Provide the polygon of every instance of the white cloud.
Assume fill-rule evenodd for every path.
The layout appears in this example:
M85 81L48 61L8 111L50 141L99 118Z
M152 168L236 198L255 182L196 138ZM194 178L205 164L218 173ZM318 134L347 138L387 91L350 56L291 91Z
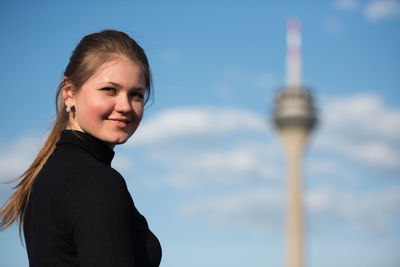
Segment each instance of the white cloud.
M43 141L43 137L32 135L26 135L21 137L20 137L13 141L2 144L2 150L0 153L0 204L4 202L10 196L12 192L11 187L16 185L15 183L11 184L1 184L9 181L17 177L23 173L29 166L38 152Z
M29 165L33 160L40 148L39 146L42 140L36 136L23 136L8 144L5 144L1 147L3 148L0 154L0 181L6 181L13 178L17 177L29 167Z
M316 158L312 158L308 160L306 166L306 170L307 176L313 177L321 181L327 181L344 182L348 184L357 180L357 172L355 169L344 167L341 163L336 160L328 159L321 159L317 157Z
M263 118L253 112L230 108L222 109L224 108L188 107L186 108L173 108L162 111L153 117L143 122L131 140L127 144L134 145L145 145L158 144L163 142L176 141L186 137L197 138L222 136L230 134L234 132L246 131L254 131L259 132L265 130L266 124Z
M351 157L356 160L369 165L377 167L386 168L400 169L400 156L398 150L390 145L381 140L381 142L377 141L378 142L353 145L349 143L344 147L343 152Z
M334 0L334 6L338 9L346 11L352 10L353 11L360 11L364 13L365 18L369 21L375 22L393 18L400 16L400 0L370 0L367 4L360 5L358 1L352 0ZM338 33L333 29L337 28L337 22L333 22L328 20L327 27L334 33Z
M281 153L276 153L268 155L268 151L269 147L265 146L253 146L248 143L240 146L235 146L227 149L221 148L212 150L212 149L192 155L188 154L180 158L175 158L165 157L163 160L170 166L174 166L175 172L169 178L172 185L183 188L199 186L200 185L214 184L233 185L251 183L268 179L276 179L279 175L276 157Z
M367 170L372 167L381 170L400 170L399 132L400 126L400 110L389 107L377 96L370 93L350 96L331 98L324 102L319 129L315 134L312 148L326 156L306 167L315 176L329 174L333 177L328 181L334 185L308 189L305 195L305 200L311 227L319 230L330 229L339 225L344 225L363 232L384 232L400 217L400 209L396 206L399 201L400 191L398 187L372 190L368 192L346 191L348 187L342 188L334 186L338 179L347 186L346 179L350 177L354 186L354 179L358 179L358 183L364 183L358 169L360 165ZM228 185L237 192L214 196L204 196L182 207L182 215L199 219L220 227L229 227L248 231L269 232L281 229L283 214L284 193L282 189L255 189L253 185L261 185L254 178L266 182L268 178L281 177L285 176L285 170L278 158L282 156L276 136L272 137L271 132L266 131L266 139L256 138L252 139L247 136L236 139L228 146L215 147L206 145L202 151L186 150L180 154L167 152L163 154L157 151L154 160L170 166L174 165L174 170L167 175L174 186L185 187L197 187L201 185ZM231 140L228 137L243 127L217 133L224 139ZM339 163L347 159L357 162L358 166L351 164L344 166ZM249 130L256 132L261 131L260 125ZM192 139L193 143L199 135L195 134ZM261 122L261 115L257 121ZM238 189L241 185L244 189Z
M312 232L327 231L340 225L344 225L356 231L367 233L379 233L395 226L393 218L399 218L400 214L400 187L391 188L374 192L352 192L342 191L331 186L325 186L310 190L305 193L305 209L307 216L307 226ZM184 217L194 218L219 227L238 229L246 231L255 231L267 233L272 233L282 229L286 204L286 192L279 188L277 189L255 189L247 191L236 192L228 195L204 197L182 206L181 213Z
M398 205L400 202L400 187L388 188L383 190L379 190L371 192L355 192L341 191L337 188L331 187L323 187L307 192L306 197L306 201L310 216L311 227L323 228L332 227L332 222L340 223L345 221L350 227L354 227L356 230L364 232L377 232L384 231L393 226L393 218L399 218L400 214L400 209Z
M132 162L131 158L128 156L121 153L116 153L114 159L113 157L112 166L114 168L120 172L126 172L130 171L135 163L136 162Z
M367 169L374 168L382 170L400 170L400 154L398 149L398 145L391 144L388 140L380 139L363 141L350 139L344 136L326 135L320 134L316 139L314 143L316 149L342 158L349 159L362 165Z
M230 108L219 108L197 107L195 108L174 108L163 111L144 122L133 138L131 145L138 148L148 148L145 153L152 162L166 169L167 180L170 185L183 188L191 188L202 185L213 184L236 184L240 182L267 179L277 177L276 158L280 153L280 148L276 148L276 143L268 143L267 123L263 117L250 111ZM273 141L277 142L277 137L274 137Z
M187 204L181 208L181 214L186 217L199 219L215 225L219 227L228 228L239 229L247 231L268 232L273 232L282 225L283 221L282 213L283 209L282 196L281 192L265 189L257 189L245 192L237 192L231 195L218 196L199 199Z
M323 121L328 129L329 131L340 132L347 135L362 137L374 137L400 141L400 138L398 134L400 131L400 110L385 106L383 102L379 96L372 94L360 94L351 96L333 98L324 106L323 115Z
M396 0L372 0L374 1L370 1L365 7L365 10L364 10L366 18L372 21L377 21L391 18L396 17L400 15L400 1Z
M136 148L142 148L148 160L164 169L164 182L176 187L185 188L194 188L211 184L231 185L280 177L285 175L282 151L278 137L268 128L263 116L245 110L217 108L198 108L174 108L163 111L148 119L134 137L131 145ZM378 96L370 94L361 94L351 96L331 98L321 105L322 111L318 131L313 135L310 150L328 156L323 160L311 161L307 167L314 176L328 175L332 179L338 179L343 176L343 179L354 178L360 165L364 170L395 171L400 170L400 111L386 106ZM340 163L344 161L350 161L345 168Z
M400 110L385 106L382 101L378 96L370 94L360 94L346 97L331 99L323 105L322 115L320 129L314 141L315 147L331 154L338 154L343 157L353 160L363 165L368 168L371 167L391 170L400 169L400 137L398 133L400 132Z

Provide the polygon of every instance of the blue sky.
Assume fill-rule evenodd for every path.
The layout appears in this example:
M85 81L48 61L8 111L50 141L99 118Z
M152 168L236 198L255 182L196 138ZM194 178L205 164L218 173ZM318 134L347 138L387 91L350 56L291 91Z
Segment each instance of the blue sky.
M285 258L284 217L286 182L285 160L277 134L270 122L274 96L285 81L285 39L287 18L298 17L302 26L303 82L315 94L320 121L310 140L304 161L304 195L306 211L306 263L312 267L394 267L400 265L400 96L400 2L395 0L334 0L330 1L199 1L112 1L43 1L39 4L31 1L1 1L0 86L2 92L0 144L0 181L6 181L17 176L25 170L45 139L55 114L54 99L55 91L72 50L83 35L109 28L126 31L146 49L152 67L155 93L153 104L147 108L140 128L128 143L117 148L113 164L124 176L137 207L147 219L152 230L159 238L163 248L162 267L233 266L283 266ZM0 266L28 266L26 253L19 240L16 226L0 234ZM0 185L0 203L4 202L11 193L8 185Z

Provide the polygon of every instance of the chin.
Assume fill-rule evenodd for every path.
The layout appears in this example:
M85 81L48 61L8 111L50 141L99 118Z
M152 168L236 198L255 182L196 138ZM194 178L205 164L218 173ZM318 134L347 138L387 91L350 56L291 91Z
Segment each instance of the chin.
M129 139L131 135L122 135L124 136L113 137L115 138L110 138L107 142L111 144L117 145L126 143Z

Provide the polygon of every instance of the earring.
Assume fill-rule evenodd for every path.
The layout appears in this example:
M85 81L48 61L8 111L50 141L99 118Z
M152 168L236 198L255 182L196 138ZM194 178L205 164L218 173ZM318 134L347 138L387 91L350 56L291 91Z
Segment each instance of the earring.
M66 109L65 109L67 113L71 112L71 108L68 106L66 106Z

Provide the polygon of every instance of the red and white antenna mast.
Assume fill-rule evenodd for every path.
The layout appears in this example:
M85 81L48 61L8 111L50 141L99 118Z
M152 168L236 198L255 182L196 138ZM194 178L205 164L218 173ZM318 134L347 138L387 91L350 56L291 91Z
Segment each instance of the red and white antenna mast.
M301 31L300 22L295 19L290 19L287 23L287 35L286 39L287 43L286 71L286 85L289 90L296 90L300 89L301 85Z

